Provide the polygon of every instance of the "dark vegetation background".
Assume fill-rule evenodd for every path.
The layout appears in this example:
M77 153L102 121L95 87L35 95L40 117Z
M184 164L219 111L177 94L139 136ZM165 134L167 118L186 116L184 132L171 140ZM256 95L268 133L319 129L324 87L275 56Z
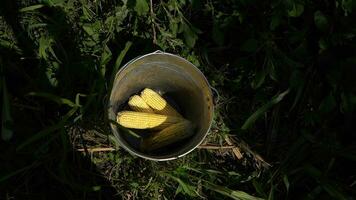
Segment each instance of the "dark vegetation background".
M0 171L0 199L243 199L356 199L356 140L355 136L356 110L356 2L352 0L270 0L266 1L248 0L170 0L160 1L136 0L1 0L0 5L0 86L1 112ZM130 155L119 147L109 130L105 107L113 76L122 65L131 59L158 49L183 56L200 68L213 86L219 91L221 98L217 103L214 123L205 144L226 146L226 138L231 138L243 157L238 160L230 149L224 150L199 149L179 160L161 163L147 161ZM91 152L87 149L113 147L115 151ZM84 148L84 152L77 151Z

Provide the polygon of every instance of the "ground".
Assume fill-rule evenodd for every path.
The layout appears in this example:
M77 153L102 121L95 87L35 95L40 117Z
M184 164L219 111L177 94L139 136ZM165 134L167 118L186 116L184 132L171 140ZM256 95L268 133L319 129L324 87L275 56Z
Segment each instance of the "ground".
M271 1L241 0L222 1L208 0L171 0L159 1L137 0L27 0L19 1L3 0L0 4L0 89L2 120L0 147L0 199L239 199L354 199L356 195L356 140L354 123L356 118L356 27L354 22L356 5L355 0L317 1L303 0ZM115 74L125 63L136 57L157 50L177 54L195 64L204 74L220 96L216 99L213 125L202 145L191 153L177 160L165 162L150 161L131 155L119 146L109 127L106 110L107 101Z

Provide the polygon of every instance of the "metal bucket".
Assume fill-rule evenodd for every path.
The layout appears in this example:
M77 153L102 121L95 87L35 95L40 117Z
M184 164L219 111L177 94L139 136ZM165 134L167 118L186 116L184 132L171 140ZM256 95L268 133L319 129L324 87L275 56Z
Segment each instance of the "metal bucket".
M148 159L158 161L163 161L175 159L183 156L194 150L203 141L209 130L213 119L213 99L211 90L208 82L200 70L191 63L183 58L172 54L158 51L133 59L120 69L115 78L109 101L108 116L110 120L116 121L117 112L123 110L130 96L138 93L145 88L150 88L160 92L185 118L193 122L196 126L193 136L177 144L158 152L149 153L140 151L136 141L127 134L125 134L113 123L110 124L113 133L122 147L132 154Z

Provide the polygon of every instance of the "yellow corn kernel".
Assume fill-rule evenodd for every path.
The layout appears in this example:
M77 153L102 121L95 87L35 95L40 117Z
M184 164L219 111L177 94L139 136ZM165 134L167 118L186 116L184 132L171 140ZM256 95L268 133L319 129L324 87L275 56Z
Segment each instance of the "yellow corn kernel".
M127 128L140 129L153 129L158 130L163 129L172 124L180 122L185 119L181 118L172 116L159 115L161 114L148 113L129 111L122 111L117 114L117 122L121 125Z
M143 140L141 144L141 149L144 151L150 151L155 150L160 148L174 143L186 138L190 137L193 133L193 127L191 122L187 120L183 121L175 124L173 124L162 130L144 139Z
M164 115L173 116L182 117L174 108L170 106L164 98L163 98L157 93L151 89L147 88L141 92L141 96L142 98L154 111L156 113Z
M132 110L140 112L153 113L154 113L153 109L149 107L146 103L140 96L136 95L130 97L128 104Z

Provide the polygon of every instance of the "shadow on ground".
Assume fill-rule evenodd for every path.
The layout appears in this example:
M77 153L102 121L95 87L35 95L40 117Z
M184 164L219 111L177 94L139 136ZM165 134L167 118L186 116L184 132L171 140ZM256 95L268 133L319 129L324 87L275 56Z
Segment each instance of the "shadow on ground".
M29 92L45 92L70 96L79 89L88 86L88 81L96 76L91 69L95 63L88 58L80 57L80 52L72 38L75 38L70 25L66 22L64 13L59 9L45 8L46 17L57 19L52 24L48 24L48 30L55 40L64 45L63 49L70 49L71 55L66 55L65 51L56 52L58 60L62 61L57 72L57 85L62 87L56 87L48 80L48 63L38 57L38 43L29 37L24 29L24 25L20 23L19 7L16 1L7 0L0 3L1 15L6 23L12 31L20 52L0 47L1 80L7 85L7 93L9 97L12 122L13 137L8 141L0 141L0 199L111 199L116 193L107 179L102 176L89 157L72 149L67 129L67 124L57 124L62 117L59 113L64 112L66 108L50 101L27 96Z

